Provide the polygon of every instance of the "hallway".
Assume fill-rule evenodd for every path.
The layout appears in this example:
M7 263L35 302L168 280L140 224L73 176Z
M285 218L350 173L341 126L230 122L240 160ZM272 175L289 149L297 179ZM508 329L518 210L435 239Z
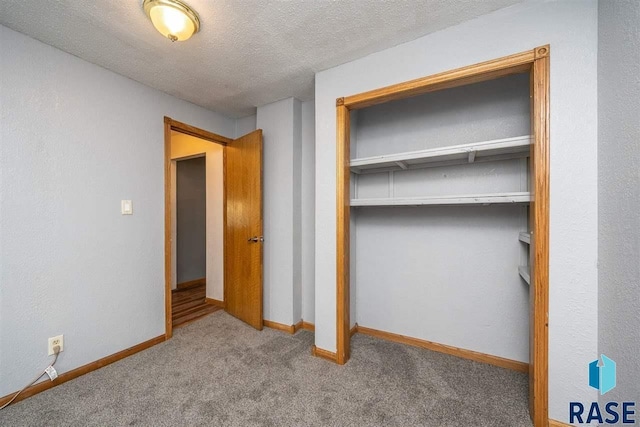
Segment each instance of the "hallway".
M185 288L172 290L172 322L174 328L184 326L207 315L216 312L222 308L206 302L206 292L205 283Z

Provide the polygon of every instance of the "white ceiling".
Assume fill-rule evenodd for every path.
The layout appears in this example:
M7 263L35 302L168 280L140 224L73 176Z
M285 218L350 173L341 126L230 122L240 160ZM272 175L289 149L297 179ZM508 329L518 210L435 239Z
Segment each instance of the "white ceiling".
M187 42L172 43L157 33L144 13L141 0L0 0L0 23L91 62L185 100L232 117L239 117L254 113L254 107L291 96L304 100L312 99L314 73L522 1L518 0L420 0L406 1L342 0L338 1L312 0L269 1L265 0L185 0L200 14L202 30Z

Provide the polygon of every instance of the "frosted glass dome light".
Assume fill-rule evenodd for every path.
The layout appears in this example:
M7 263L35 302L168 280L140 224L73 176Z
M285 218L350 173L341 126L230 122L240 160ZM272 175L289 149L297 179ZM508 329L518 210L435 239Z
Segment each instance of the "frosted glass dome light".
M199 31L200 21L196 12L184 3L178 0L144 0L143 5L144 10L156 29L164 36L168 38L172 41L183 41L188 39L195 33Z

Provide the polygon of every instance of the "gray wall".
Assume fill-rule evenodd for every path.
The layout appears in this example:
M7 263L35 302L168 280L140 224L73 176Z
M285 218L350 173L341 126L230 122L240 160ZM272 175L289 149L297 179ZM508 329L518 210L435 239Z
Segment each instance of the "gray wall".
M258 107L256 126L263 130L264 149L263 154L264 234L264 319L290 325L301 320L300 245L300 172L301 154L300 115L301 103L293 97Z
M527 208L522 206L490 207L439 207L353 208L355 239L351 246L355 259L355 320L359 325L516 360L528 362L529 340L529 290L518 274L523 244L518 240L518 232L527 230ZM529 75L519 75L498 80L434 93L360 110L352 122L355 132L354 157L365 157L526 135L530 133ZM527 169L525 159L406 171L394 173L394 194L400 197L527 191ZM360 198L388 198L388 173L362 175L357 176L357 191Z
M598 129L599 137L598 158L599 294L598 319L599 352L605 354L617 362L617 388L602 397L602 401L640 401L640 194L640 2L633 0L599 1L598 86Z
M206 277L206 173L205 164L206 158L204 156L198 158L176 161L176 234L177 284Z
M447 90L358 110L356 122L356 152L351 152L352 158L365 157L448 146L530 134L529 75L521 74L498 80Z
M335 352L336 340L336 149L336 98L350 95L523 51L545 44L551 44L550 134L551 138L550 240L549 372L550 370L549 405L551 418L566 419L568 401L591 401L596 399L595 390L588 388L587 365L598 351L598 285L597 254L598 250L597 97L597 57L598 31L597 1L576 1L524 2L316 74L315 102L316 110L316 328L315 343L320 348Z
M234 138L238 138L247 134L255 130L256 130L256 114L248 116L236 120L235 132L234 133Z
M265 148L264 156L265 236L270 236L265 243L265 319L288 324L294 323L302 319L313 324L315 316L315 129L315 116L314 101L303 102L291 98L259 107L257 114L236 120L236 138L254 130L258 127L263 129ZM291 221L288 225L281 215L291 209ZM291 199L287 192L291 186ZM289 278L289 263L291 267L291 278ZM278 301L282 296L284 303Z
M302 105L299 100L294 99L293 104L293 109L292 160L292 200L293 204L292 221L292 244L293 250L292 254L293 276L292 274L293 295L292 324L299 322L302 318L302 215Z
M301 120L302 124L301 143L302 147L301 176L301 249L302 313L302 317L306 322L315 323L315 317L315 110L313 101L302 102Z
M164 334L164 154L163 115L230 137L234 135L234 121L135 82L6 28L0 26L0 180L0 349L0 396L21 388L48 364L47 337L65 334L65 350L58 362L59 372L65 372L158 336ZM120 214L120 199L132 199L134 215L126 216Z

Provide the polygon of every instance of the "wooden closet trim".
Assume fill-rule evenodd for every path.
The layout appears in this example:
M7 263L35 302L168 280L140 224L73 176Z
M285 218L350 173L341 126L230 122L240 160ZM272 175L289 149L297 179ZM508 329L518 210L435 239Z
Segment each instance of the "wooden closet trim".
M534 60L537 49L548 48L547 46L520 53L452 70L381 88L342 98L343 105L349 109L359 109L387 102L415 96L431 92L480 82L529 71Z
M530 205L530 212L533 237L531 248L533 263L531 289L531 359L529 363L533 380L530 401L531 414L535 427L547 426L548 422L548 318L549 293L548 284L549 262L549 65L550 46L546 45L523 52L401 83L342 98L336 99L337 125L337 209L336 213L337 225L337 269L336 310L337 346L335 361L339 364L347 363L350 354L349 279L350 169L350 111L431 92L485 81L527 72L531 73L532 121L532 130L534 137L531 154L532 161L531 174L533 178L531 191L535 199Z
M350 113L346 106L342 105L338 99L337 112L337 183L337 266L337 343L336 360L338 364L345 364L350 356L350 320L349 316L350 302L349 282L350 274L350 171L349 167L350 155Z
M533 63L531 74L532 121L531 125L534 139L531 151L532 201L530 205L531 237L530 255L532 262L530 292L530 340L534 342L530 347L530 376L533 380L530 392L530 411L535 427L546 425L548 421L548 318L549 296L549 222L550 162L550 50L548 45L534 49L536 57Z
M170 339L173 333L172 318L172 304L171 281L172 272L171 257L171 201L170 197L171 183L171 132L175 131L192 136L214 143L223 145L223 247L226 253L226 207L227 203L226 194L226 145L230 144L234 140L175 120L165 116L164 121L164 210L165 228L164 232L165 256L165 339ZM226 288L223 278L223 287Z

